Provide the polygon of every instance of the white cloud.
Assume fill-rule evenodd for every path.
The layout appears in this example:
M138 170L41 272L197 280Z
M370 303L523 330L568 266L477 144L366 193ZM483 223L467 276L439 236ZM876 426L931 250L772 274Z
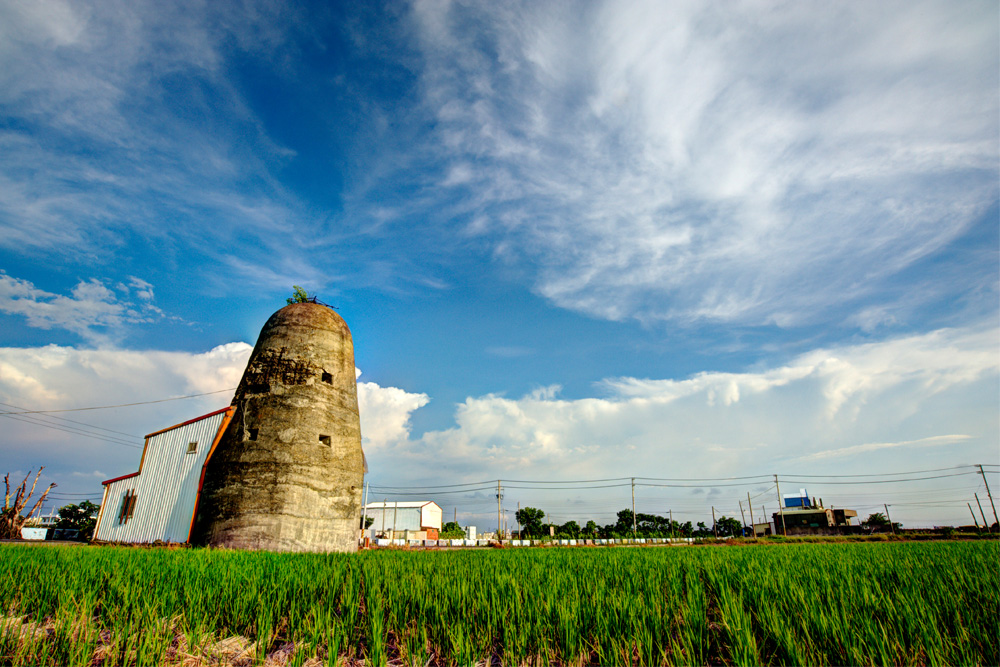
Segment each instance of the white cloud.
M891 442L868 443L837 449L818 452L801 458L802 461L812 461L857 455L878 450L905 447L920 447L941 446L959 444L972 436L961 434L948 435L932 436L915 440Z
M700 319L789 325L817 319L831 305L879 297L893 276L962 235L997 199L998 96L996 6L935 3L716 6L709 3L606 2L577 5L415 2L412 15L424 60L422 83L427 104L438 116L437 155L444 163L439 189L460 188L469 232L489 235L500 258L526 263L535 274L535 290L557 304L607 318ZM881 318L871 307L860 319L871 326Z
M599 384L606 396L570 400L559 398L557 387L536 390L518 399L492 395L468 398L456 408L454 428L428 432L369 458L374 484L418 484L446 478L461 481L500 478L552 480L644 476L680 478L727 477L778 473L783 476L900 471L996 460L1000 366L996 330L942 330L875 343L814 350L775 368L737 373L701 373L683 380L611 379ZM823 494L840 506L868 502L867 491L856 488L818 485ZM566 513L573 495L518 491L521 503L544 502ZM930 506L907 512L904 516L927 521L963 521L962 515ZM884 497L902 502L917 489L924 489L932 500L942 497L936 487L911 484L885 490ZM684 506L687 490L668 491L676 509ZM735 510L737 493L727 488L715 491L731 501ZM598 491L586 495L595 503L595 496L619 493ZM973 478L948 481L976 486ZM959 499L965 491L949 491Z
M359 382L357 386L363 444L369 460L375 452L406 441L410 433L410 416L412 412L428 403L430 399L426 394L411 393L395 387L383 387L371 382Z
M945 330L869 344L814 350L777 367L736 373L702 373L680 380L613 378L598 385L602 396L566 399L558 386L540 387L518 399L493 394L468 398L456 407L454 427L411 435L410 416L431 399L426 395L364 381L358 383L362 430L372 484L410 485L452 483L492 478L556 480L646 476L690 479L779 474L786 480L801 475L902 471L996 461L1000 367L996 330ZM39 348L0 348L0 402L36 409L126 403L235 388L252 348L245 343L229 343L200 354L112 349L86 350L51 345ZM94 468L115 475L135 468L137 450L8 420L3 448L10 466L26 469L46 464L64 492L75 492ZM142 434L224 406L232 396L225 393L128 409L63 414L90 424L132 434L139 445ZM938 489L934 482L879 489L880 502L899 502L905 520L964 521L946 505L975 491L976 479L961 477ZM574 519L624 505L621 489L541 493L510 489L520 503L545 502L552 511ZM740 492L769 497L767 484L735 490L706 483L683 489L641 488L638 502L675 508L695 507L694 490L708 495L731 516ZM872 490L795 481L843 507L868 502ZM906 510L904 501L921 493L932 499L944 498L945 506Z
M69 296L55 294L38 289L31 282L10 276L0 270L0 312L23 316L29 326L42 329L61 329L75 333L91 343L108 341L110 332L119 331L125 324L149 322L162 316L162 312L150 303L153 299L152 285L138 278L131 278L131 285L138 290L139 304L121 299L98 279L82 280L71 291Z
M144 434L223 407L230 402L253 348L244 342L222 344L202 353L175 352L113 348L87 349L53 345L34 348L0 348L0 403L0 412L23 410L49 410L127 404L195 394L210 395L134 407L67 413L54 413L49 417L17 415L3 419L5 438L1 444L7 461L26 467L45 465L63 492L92 491L81 478L105 478L135 469L139 450L22 421L40 419L58 428L74 428L74 423L61 421L64 417L116 432L96 432L141 446ZM405 442L409 434L410 413L429 402L428 396L370 382L358 382L358 393L365 450L368 456ZM95 465L107 472L92 473Z

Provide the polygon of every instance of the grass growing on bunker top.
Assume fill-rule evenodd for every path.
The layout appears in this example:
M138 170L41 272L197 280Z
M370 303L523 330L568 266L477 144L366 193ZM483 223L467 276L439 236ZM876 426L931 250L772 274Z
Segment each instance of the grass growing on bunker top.
M0 663L5 664L311 664L558 664L996 664L1000 659L1000 544L993 542L774 545L740 549L682 548L535 549L467 552L367 552L355 555L274 554L224 551L0 545Z

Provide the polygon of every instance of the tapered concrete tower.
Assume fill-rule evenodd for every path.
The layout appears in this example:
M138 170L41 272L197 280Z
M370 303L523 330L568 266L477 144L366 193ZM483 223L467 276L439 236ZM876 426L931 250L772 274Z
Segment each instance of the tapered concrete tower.
M194 541L212 546L277 551L356 551L360 518L363 464L352 337L344 320L328 307L315 303L295 303L279 310L265 323L234 398L235 414L207 465L196 518Z

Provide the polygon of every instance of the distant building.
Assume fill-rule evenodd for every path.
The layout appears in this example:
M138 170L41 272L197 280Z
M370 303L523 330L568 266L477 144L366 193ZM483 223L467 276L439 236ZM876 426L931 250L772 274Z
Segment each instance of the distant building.
M370 529L377 535L384 535L391 538L424 539L438 539L438 534L442 527L442 508L432 501L387 501L383 502L370 503L364 507L364 516L373 519Z
M225 408L197 418L147 435L138 472L104 481L104 493L94 535L95 541L130 543L185 543L189 540L203 482L205 466L233 414L233 408Z
M849 531L851 526L850 519L857 517L857 512L849 509L836 509L824 507L821 498L818 503L815 498L810 499L806 490L801 488L798 494L783 494L783 510L772 515L776 533L781 534L783 530L787 535L827 534L837 534Z

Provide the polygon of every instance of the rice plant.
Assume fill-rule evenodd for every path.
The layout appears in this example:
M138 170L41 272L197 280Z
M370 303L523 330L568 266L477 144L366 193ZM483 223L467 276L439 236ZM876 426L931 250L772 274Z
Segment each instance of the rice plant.
M765 546L499 550L440 552L379 551L345 555L251 553L213 550L0 545L0 665L353 664L445 665L728 664L997 664L1000 660L1000 543L968 542L782 544Z

